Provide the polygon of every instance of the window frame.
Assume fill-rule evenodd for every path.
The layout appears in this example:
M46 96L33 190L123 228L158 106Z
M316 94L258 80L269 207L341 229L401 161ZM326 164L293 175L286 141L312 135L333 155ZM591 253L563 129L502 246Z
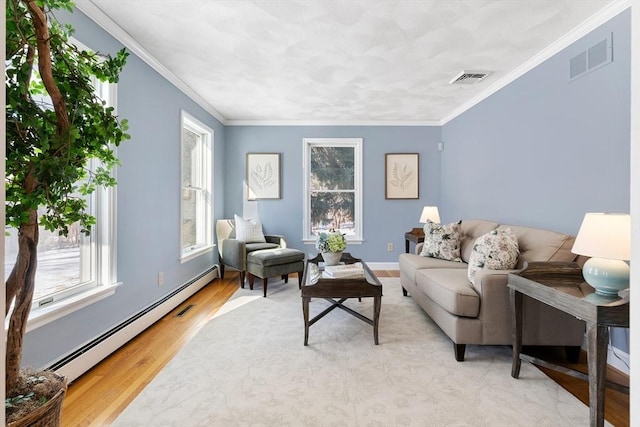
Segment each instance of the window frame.
M89 236L81 235L80 254L80 261L81 279L88 269L90 276L89 280L84 281L60 291L33 300L27 324L26 332L31 331L114 294L116 290L122 283L117 281L117 227L116 214L117 186L105 188L98 186L88 199L89 213L96 218L96 223L93 227ZM113 113L117 116L117 83L102 82L94 76L93 83L99 97L105 101L107 106L113 107ZM70 40L81 50L93 51L75 39ZM87 166L94 171L99 165L98 160L92 159ZM110 172L117 182L117 167ZM117 146L112 148L117 156Z
M317 237L311 234L311 222L310 218L311 210L310 176L311 170L311 152L313 147L352 147L354 151L354 210L355 234L344 236L350 244L359 244L364 241L363 230L363 191L362 186L363 182L362 175L363 153L362 147L363 143L363 138L303 138L303 236L302 240L304 244L315 243Z
M213 154L214 130L207 126L185 111L181 109L180 120L180 199L180 216L179 225L180 229L179 250L179 261L183 263L210 251L214 248L213 239L212 213L213 209L213 166ZM204 212L199 210L196 214L197 224L203 227L196 226L197 234L201 235L193 246L183 249L183 224L185 207L182 195L185 190L191 191L195 190L204 192L203 199ZM200 180L202 187L185 186L183 173L184 149L184 129L200 135L199 152L201 173Z

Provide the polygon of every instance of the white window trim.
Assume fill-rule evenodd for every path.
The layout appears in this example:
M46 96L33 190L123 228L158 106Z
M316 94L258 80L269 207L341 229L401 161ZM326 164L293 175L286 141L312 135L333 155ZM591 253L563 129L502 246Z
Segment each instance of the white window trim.
M302 242L305 244L315 243L315 237L310 235L310 199L309 195L310 183L310 155L312 146L336 146L341 145L354 147L355 153L354 165L355 207L355 218L356 227L354 236L346 236L348 243L353 244L360 244L364 242L363 231L363 202L362 171L363 153L362 148L363 138L303 138L303 237Z
M207 226L204 232L205 238L205 243L185 250L182 247L182 230L183 216L182 201L180 201L180 219L179 262L183 263L212 251L214 247L213 238L212 216L213 206L213 193L212 195L213 183L212 179L213 173L212 167L213 163L213 154L214 130L207 126L185 111L181 109L180 122L180 150L181 154L180 161L180 172L181 188L180 197L182 197L182 152L182 132L185 126L190 127L205 136L205 143L210 154L209 156L204 156L206 172L204 182L206 183L209 203L207 205L203 223Z
M117 186L105 188L98 188L92 197L96 207L94 212L98 218L107 218L108 220L99 220L90 236L91 244L95 246L96 256L91 258L91 268L96 270L95 284L91 286L84 286L86 290L72 294L67 297L71 292L65 290L51 296L54 301L40 306L36 302L31 308L26 328L27 332L38 328L110 296L115 294L116 290L122 283L117 281L117 248L116 233L117 217L116 194ZM109 105L114 108L114 114L117 115L117 83L110 83L108 87L108 93ZM87 46L72 38L71 40L79 49L90 50ZM101 234L100 245L95 243L95 234ZM111 172L117 182L116 168ZM113 147L114 152L117 158L117 147Z
M214 245L207 245L201 246L190 250L190 251L186 252L182 255L181 255L179 259L181 263L183 263L196 258L206 253L213 251Z
M110 296L116 293L116 289L123 283L119 282L114 284L95 287L85 292L79 293L63 300L40 307L32 309L29 318L27 325L26 332L29 332L92 304ZM8 327L8 320L5 326Z

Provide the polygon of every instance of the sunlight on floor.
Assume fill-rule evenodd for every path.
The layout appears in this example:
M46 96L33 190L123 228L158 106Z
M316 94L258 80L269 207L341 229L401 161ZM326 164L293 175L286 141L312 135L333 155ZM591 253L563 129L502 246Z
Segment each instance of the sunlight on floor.
M262 298L262 295L258 295L256 296L246 296L238 297L237 299L226 302L215 314L211 319L218 317L255 300Z

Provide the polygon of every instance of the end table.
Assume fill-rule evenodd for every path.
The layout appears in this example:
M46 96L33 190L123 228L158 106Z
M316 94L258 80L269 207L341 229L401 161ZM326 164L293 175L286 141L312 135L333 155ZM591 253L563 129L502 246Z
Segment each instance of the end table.
M554 262L532 262L525 265L525 269L517 274L508 274L508 282L512 309L513 331L513 348L512 377L518 378L522 359L553 369L557 367L543 361L521 354L522 342L523 297L527 296L585 321L586 325L590 416L590 427L601 427L604 423L604 388L606 384L628 394L628 388L611 384L605 381L605 376L607 361L607 346L610 326L629 328L629 298L606 297L595 294L595 290L584 281L581 268L576 263ZM575 377L584 378L583 374L569 370L562 371Z
M410 241L417 245L419 243L424 242L424 232L423 228L414 228L410 231L405 233L405 253L409 253L410 245Z

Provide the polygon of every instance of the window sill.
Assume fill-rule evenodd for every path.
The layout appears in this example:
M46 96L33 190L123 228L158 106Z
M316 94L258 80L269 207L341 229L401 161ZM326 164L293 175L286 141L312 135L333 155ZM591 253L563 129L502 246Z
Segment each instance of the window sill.
M100 286L93 289L42 307L32 309L27 324L26 332L36 329L96 302L115 294L116 290L122 283L120 282L115 284L106 286Z
M352 240L347 240L347 247L352 244L357 245L362 244L364 243L364 239L356 239ZM315 244L317 239L303 239L302 242L304 244Z
M185 253L181 255L179 259L180 263L183 263L195 258L199 256L212 251L215 245L207 245L209 246L204 246Z

